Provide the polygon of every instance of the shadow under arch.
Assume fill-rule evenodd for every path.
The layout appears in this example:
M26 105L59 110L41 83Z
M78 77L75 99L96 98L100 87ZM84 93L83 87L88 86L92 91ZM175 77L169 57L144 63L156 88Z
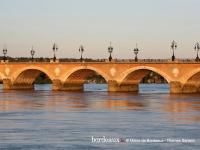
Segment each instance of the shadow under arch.
M130 80L132 79L136 80L133 82L138 83L145 77L145 76L151 72L153 72L163 77L167 82L168 83L170 83L172 81L171 77L164 72L160 70L153 67L144 66L140 66L138 67L134 67L129 69L125 71L120 75L121 77L120 81L119 79L119 84L123 84L122 83Z
M84 73L81 75L83 76L79 75L80 78L79 79L83 80L83 79L89 75L89 74L93 72L94 73L96 73L104 78L106 82L108 82L110 78L109 76L100 70L94 67L86 66L88 67L81 66L83 67L77 67L71 70L64 75L64 79L63 82L65 82L70 79L71 76L72 78L73 74L77 74L79 71L83 71L80 73ZM76 79L74 76L74 79L78 80L78 76Z
M200 80L200 68L196 68L198 69L194 69L185 75L181 78L181 83L182 81L183 85L187 83L188 82L193 80L193 81L197 80L195 81Z
M186 76L183 76L181 81L182 83L182 92L185 93L199 93L200 91L200 68L193 70L185 75Z
M47 75L51 81L53 81L53 77L50 72L45 69L38 67L33 67L35 66L31 67L25 67L18 70L12 75L12 79L14 83L16 81L19 76L28 71L31 71L33 76L36 78L37 71L38 72L43 73Z
M23 68L18 71L17 72L14 77L15 77L12 82L13 86L11 87L14 89L20 90L21 89L25 90L24 89L33 89L36 87L34 86L36 79L37 81L38 77L40 78L39 83L37 82L39 84L43 84L41 83L45 80L43 80L43 77L48 80L45 81L50 81L47 83L51 83L53 82L52 78L48 72L40 68L36 67L26 67L28 68Z
M3 84L3 79L5 79L5 78L4 74L0 72L0 84ZM4 88L2 87L4 86L0 86L0 89Z
M107 92L107 84L109 80L109 77L104 73L100 70L96 68L90 67L78 67L69 71L63 79L64 79L62 82L62 88L63 90L74 91L99 91L106 90ZM96 85L91 85L94 84Z

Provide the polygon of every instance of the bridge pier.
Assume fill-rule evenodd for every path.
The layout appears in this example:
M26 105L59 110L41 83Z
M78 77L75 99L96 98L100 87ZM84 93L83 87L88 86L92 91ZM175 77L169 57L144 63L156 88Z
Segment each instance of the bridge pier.
M170 85L170 93L175 94L183 93L182 92L182 90L183 84L177 81L173 81L169 83Z
M137 84L130 83L126 83L118 84L117 81L111 80L109 81L108 82L108 91L111 92L138 92L139 90L139 85Z
M170 93L179 94L186 94L195 93L199 93L200 91L200 87L198 83L192 82L187 83L183 85L183 84L177 81L172 81L174 82L170 82Z
M3 79L3 88L4 90L8 90L12 89L12 83L10 79Z
M3 82L3 89L6 90L30 90L34 89L34 85L33 84L25 83L17 83L13 84L10 79L4 79Z
M182 91L184 92L182 93L200 93L200 89L198 84L196 83L186 83L183 87Z
M63 83L59 80L53 80L52 90L56 91L60 91L58 90L63 91L83 91L84 89L84 84L83 82L73 81L68 81L64 83Z
M20 84L15 84L12 86L12 90L34 90L34 85L32 84L22 83Z
M170 85L170 93L175 94L185 94L196 93L200 93L200 83L198 82L189 82L183 85L183 84L177 81L173 81L169 83ZM57 79L55 79L54 81L53 79L52 90L57 91L83 91L84 89L84 82L80 81L68 81L64 83ZM118 82L114 80L109 80L108 83L108 91L111 92L138 92L139 90L139 85L135 83L123 82L125 83L119 84L118 83ZM6 90L32 90L34 89L34 85L29 83L15 83L13 84L11 80L11 79L6 78L8 79L3 79L3 89Z
M57 91L61 89L62 87L62 82L60 80L56 79L55 78L52 82L52 90Z

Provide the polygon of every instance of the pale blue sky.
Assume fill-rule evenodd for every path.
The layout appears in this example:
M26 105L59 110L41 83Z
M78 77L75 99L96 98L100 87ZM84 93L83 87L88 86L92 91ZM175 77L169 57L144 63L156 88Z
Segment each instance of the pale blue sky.
M173 39L178 42L178 48L175 54L178 57L195 57L196 54L193 49L195 42L200 41L200 0L0 0L0 49L6 42L8 50L8 55L13 56L30 56L30 49L33 44L36 51L36 56L52 57L52 46L55 41L58 45L59 49L58 54L59 57L72 57L79 58L78 46L82 43L86 49L84 56L92 58L108 58L107 47L112 40L114 48L113 58L134 58L132 50L137 42L141 50L139 54L139 58L171 58L170 44Z

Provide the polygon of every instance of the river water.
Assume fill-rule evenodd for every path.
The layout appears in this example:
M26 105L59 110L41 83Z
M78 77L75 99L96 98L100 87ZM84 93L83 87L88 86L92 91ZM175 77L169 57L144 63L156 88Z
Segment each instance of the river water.
M56 150L54 149L81 150L111 149L115 150L130 149L157 150L161 149L165 150L200 150L200 95L175 95L169 94L169 89L168 85L140 85L140 94L130 93L108 93L106 85L85 85L85 92L59 92L51 91L51 85L35 85L35 91L6 91L0 90L0 149L33 149Z

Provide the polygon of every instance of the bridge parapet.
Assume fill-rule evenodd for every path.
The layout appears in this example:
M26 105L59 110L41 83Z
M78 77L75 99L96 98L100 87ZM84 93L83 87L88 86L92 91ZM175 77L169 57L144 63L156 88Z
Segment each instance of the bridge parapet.
M5 62L2 60L1 59L1 63L200 63L194 59L176 59L175 61L171 61L171 59L138 59L138 62L134 62L136 61L133 59L114 59L110 62L106 59L95 59L85 58L84 61L80 62L80 59L75 59L61 58L56 60L56 62L53 61L53 59L47 58L35 58L33 62L28 58L10 58Z

